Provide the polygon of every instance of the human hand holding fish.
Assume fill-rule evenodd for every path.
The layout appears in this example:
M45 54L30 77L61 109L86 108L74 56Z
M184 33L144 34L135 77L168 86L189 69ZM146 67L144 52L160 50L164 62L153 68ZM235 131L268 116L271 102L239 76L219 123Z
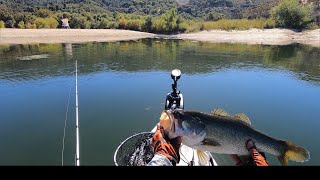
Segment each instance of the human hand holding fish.
M263 152L261 152L257 151L255 144L250 138L246 143L246 147L250 154L249 156L243 156L241 157L235 154L231 154L230 157L235 163L235 165L240 166L269 166L269 165Z
M235 154L239 156L248 156L252 154L246 147L246 143L249 139L255 144L256 148L253 148L258 152L265 152L277 156L282 165L288 165L288 161L290 160L298 162L307 162L310 158L310 153L305 149L297 145L290 142L273 138L253 128L249 119L245 114L241 113L232 116L221 109L216 109L210 113L206 113L195 111L186 111L179 109L172 110L166 110L162 112L160 119L160 124L164 129L164 133L171 139L177 137L181 137L183 144L195 149L197 149L198 156L205 158L204 151L220 154L228 154L230 155Z
M168 136L166 136L164 132L164 128L158 122L157 127L157 129L154 135L153 136L151 145L155 148L154 149L155 154L161 154L168 158L173 164L179 163L180 159L179 149L181 145L181 137L177 137L172 139L169 139Z

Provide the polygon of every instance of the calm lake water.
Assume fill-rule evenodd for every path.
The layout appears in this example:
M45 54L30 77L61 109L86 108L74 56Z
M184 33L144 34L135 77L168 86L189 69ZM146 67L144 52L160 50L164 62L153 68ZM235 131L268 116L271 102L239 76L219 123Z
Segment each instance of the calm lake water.
M70 88L71 92L69 109L67 115L67 124L64 157L64 165L74 165L75 153L75 60L78 61L79 116L80 132L80 165L114 165L113 160L114 151L122 141L133 134L150 130L155 126L164 107L165 97L171 90L171 70L178 68L183 72L178 87L184 96L186 110L194 110L208 112L215 108L224 108L229 114L246 113L255 128L275 138L289 140L304 147L310 151L311 159L303 164L290 161L288 165L320 165L320 118L320 48L298 45L278 46L231 44L220 44L175 40L144 39L136 41L74 44L0 45L0 165L62 165L62 144L63 132ZM226 155L214 155L219 164L226 165L233 165ZM27 56L45 54L46 59L24 60ZM269 164L280 165L276 157L268 155Z

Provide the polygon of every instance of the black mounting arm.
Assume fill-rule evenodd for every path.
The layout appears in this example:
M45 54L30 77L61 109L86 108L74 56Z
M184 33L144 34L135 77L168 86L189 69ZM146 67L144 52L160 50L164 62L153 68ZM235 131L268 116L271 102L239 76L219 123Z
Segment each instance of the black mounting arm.
M180 79L181 75L181 71L178 69L174 69L173 71L172 69L171 78L172 78L174 82L172 85L172 92L167 94L166 98L165 107L166 110L171 109L175 109L179 108L180 109L184 109L183 96L177 89L177 81Z

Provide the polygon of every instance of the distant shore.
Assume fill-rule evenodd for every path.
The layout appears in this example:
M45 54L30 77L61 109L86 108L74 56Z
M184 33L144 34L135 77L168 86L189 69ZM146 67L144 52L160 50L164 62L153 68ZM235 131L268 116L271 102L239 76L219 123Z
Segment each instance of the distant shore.
M150 33L126 30L110 29L11 29L7 28L5 29L0 29L0 44L20 44L43 43L71 43L94 42L108 42L128 40L134 40L144 38L153 37L155 34Z
M0 29L0 44L19 44L42 43L71 43L94 42L106 42L130 40L135 40L145 38L150 38L157 37L156 34L126 30L110 29ZM285 45L295 43L307 44L316 47L320 47L320 29L297 32L286 29L267 29L263 30L259 29L249 29L251 30L239 31L238 30L226 31L218 30L204 31L193 33L163 36L167 38L199 41L203 41L219 43L238 43L255 44L278 45Z
M232 43L260 44L271 45L286 45L294 43L307 44L316 47L320 47L320 29L311 30L307 30L300 32L296 32L291 30L285 29L252 29L248 30L240 31L235 30L229 31L216 30L197 32L198 33L182 34L176 36L181 39L199 41L219 42Z

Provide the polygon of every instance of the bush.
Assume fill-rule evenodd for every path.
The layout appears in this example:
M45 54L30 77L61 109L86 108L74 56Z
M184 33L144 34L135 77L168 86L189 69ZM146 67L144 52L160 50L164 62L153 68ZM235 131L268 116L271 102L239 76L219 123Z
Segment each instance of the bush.
M155 19L154 18L152 25L152 27L153 31L158 32L167 32L168 30L166 26L166 22L165 19L164 19L160 17L159 17Z
M0 28L5 28L5 24L4 21L0 21Z
M125 17L121 17L118 22L119 25L118 25L120 29L126 29L127 28L127 24L128 22L126 18Z
M179 26L179 31L184 32L186 32L187 28L188 30L189 24L190 23L188 23L184 21L185 22L181 22Z
M17 26L18 26L19 29L24 29L25 27L25 25L23 21L20 21Z
M53 13L53 12L47 9L40 9L36 11L36 15L39 17L43 18L47 18L51 16Z
M38 29L45 28L49 28L49 26L45 20L44 18L37 18L34 22L36 26Z
M72 28L81 29L79 28L84 29L89 29L91 27L91 23L89 21L88 22L86 18L82 16L77 14L73 14L73 15L70 22L70 27Z
M144 21L142 20L137 19L133 20L129 20L127 24L127 28L126 26L127 29L141 31L144 24Z
M65 18L70 18L72 16L68 13L63 13L62 17Z
M142 29L145 31L150 32L152 31L152 17L151 16L147 16L147 19L146 17L145 22Z
M5 23L5 27L9 28L13 28L15 23L15 20L13 19L11 20L7 20Z
M100 29L108 29L110 24L110 22L106 19L102 19L98 27Z
M193 32L201 31L205 29L204 22L199 20L191 20L189 21L184 21L180 24L179 29L180 31L188 33Z
M270 29L275 27L275 23L274 19L268 18L270 19L267 19L264 23L264 28Z
M181 17L177 14L177 10L175 9L173 9L166 11L167 12L159 16L152 19L152 23L150 24L153 32L165 33L169 33L176 32L180 29Z
M25 24L25 28L28 29L36 29L36 25L33 23L28 22Z
M307 5L301 6L298 1L299 0L282 0L277 6L273 8L271 13L277 27L291 28L298 29L302 29L308 26L308 24L312 23L312 20L310 16L310 9Z
M57 28L57 27L59 24L57 20L53 18L37 18L34 23L35 23L35 24L38 29L45 28Z
M53 28L53 29L58 27L59 23L55 18L45 18L45 19L48 24L49 28Z
M233 20L226 19L222 19L222 20L211 22L213 21L208 21L204 23L204 29L207 30L215 29L228 30L247 30L253 28L261 29L268 28L273 28L274 26L274 21L271 19L254 19L250 20L246 19L231 19Z
M113 21L111 21L109 25L109 28L112 29L116 29L120 26L119 25L117 22Z

